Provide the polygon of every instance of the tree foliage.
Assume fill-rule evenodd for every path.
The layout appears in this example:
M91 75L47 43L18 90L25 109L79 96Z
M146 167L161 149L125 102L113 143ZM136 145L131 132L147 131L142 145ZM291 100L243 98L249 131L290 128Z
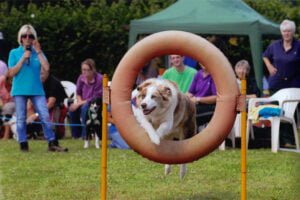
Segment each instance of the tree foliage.
M120 60L127 50L129 27L130 20L141 18L154 13L164 8L175 0L160 1L156 0L143 1L139 0L125 1L112 1L108 3L104 0L94 1L90 1L88 6L80 1L72 0L63 0L54 4L50 1L42 4L29 3L22 5L11 5L6 2L0 4L0 31L4 34L4 39L1 44L0 58L6 60L10 49L17 47L17 33L20 27L24 24L30 23L34 26L36 30L43 49L51 65L52 72L60 78L75 81L80 71L80 63L87 58L92 58L96 60L98 70L103 73L107 73L111 75Z

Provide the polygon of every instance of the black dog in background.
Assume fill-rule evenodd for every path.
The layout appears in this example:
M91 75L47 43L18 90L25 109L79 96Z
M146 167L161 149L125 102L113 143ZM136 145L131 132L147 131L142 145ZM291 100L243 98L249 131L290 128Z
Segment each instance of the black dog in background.
M84 144L84 148L88 148L89 146L89 141L92 137L94 134L95 140L95 147L98 148L99 148L99 140L103 139L102 138L102 99L100 98L94 98L90 103L89 109L88 109L86 117L86 136Z

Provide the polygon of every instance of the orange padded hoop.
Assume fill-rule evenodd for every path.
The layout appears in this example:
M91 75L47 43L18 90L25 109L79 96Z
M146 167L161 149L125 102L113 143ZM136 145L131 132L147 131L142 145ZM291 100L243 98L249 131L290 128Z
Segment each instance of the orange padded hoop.
M164 31L146 37L129 49L120 62L114 74L111 87L112 89L111 97L112 107L112 114L118 129L125 140L131 148L143 156L156 162L167 164L177 164L190 162L198 159L208 154L218 147L228 135L233 125L236 114L236 99L239 93L234 73L230 64L223 54L213 45L201 37L194 34L181 31ZM177 54L190 56L206 66L210 72L216 85L218 96L215 112L209 124L203 131L192 138L180 141L161 140L160 146L151 142L146 132L138 123L133 114L131 107L131 92L137 76L140 70L148 61L157 56L165 55L167 54Z

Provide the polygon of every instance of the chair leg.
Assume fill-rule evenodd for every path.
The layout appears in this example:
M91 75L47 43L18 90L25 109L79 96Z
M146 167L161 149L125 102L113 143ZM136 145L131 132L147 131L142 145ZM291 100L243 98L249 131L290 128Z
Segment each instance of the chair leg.
M252 130L252 121L251 120L247 120L246 131L246 147L248 150L249 142L249 138L250 130Z
M235 144L235 134L236 136L235 132L236 134L235 130L234 132L230 133L230 138L232 142L232 146L234 149L236 145Z
M277 152L279 148L279 134L280 130L279 132L280 126L280 119L278 118L272 118L271 123L271 151L275 153L277 153Z
M299 138L297 130L297 126L294 120L292 124L293 128L294 138L295 138L296 150L300 150L299 143Z

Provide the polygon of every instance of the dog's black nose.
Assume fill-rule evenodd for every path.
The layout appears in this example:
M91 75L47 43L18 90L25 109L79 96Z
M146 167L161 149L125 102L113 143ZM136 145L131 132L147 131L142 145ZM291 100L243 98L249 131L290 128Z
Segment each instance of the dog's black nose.
M144 110L147 106L147 104L146 103L142 103L141 106Z

